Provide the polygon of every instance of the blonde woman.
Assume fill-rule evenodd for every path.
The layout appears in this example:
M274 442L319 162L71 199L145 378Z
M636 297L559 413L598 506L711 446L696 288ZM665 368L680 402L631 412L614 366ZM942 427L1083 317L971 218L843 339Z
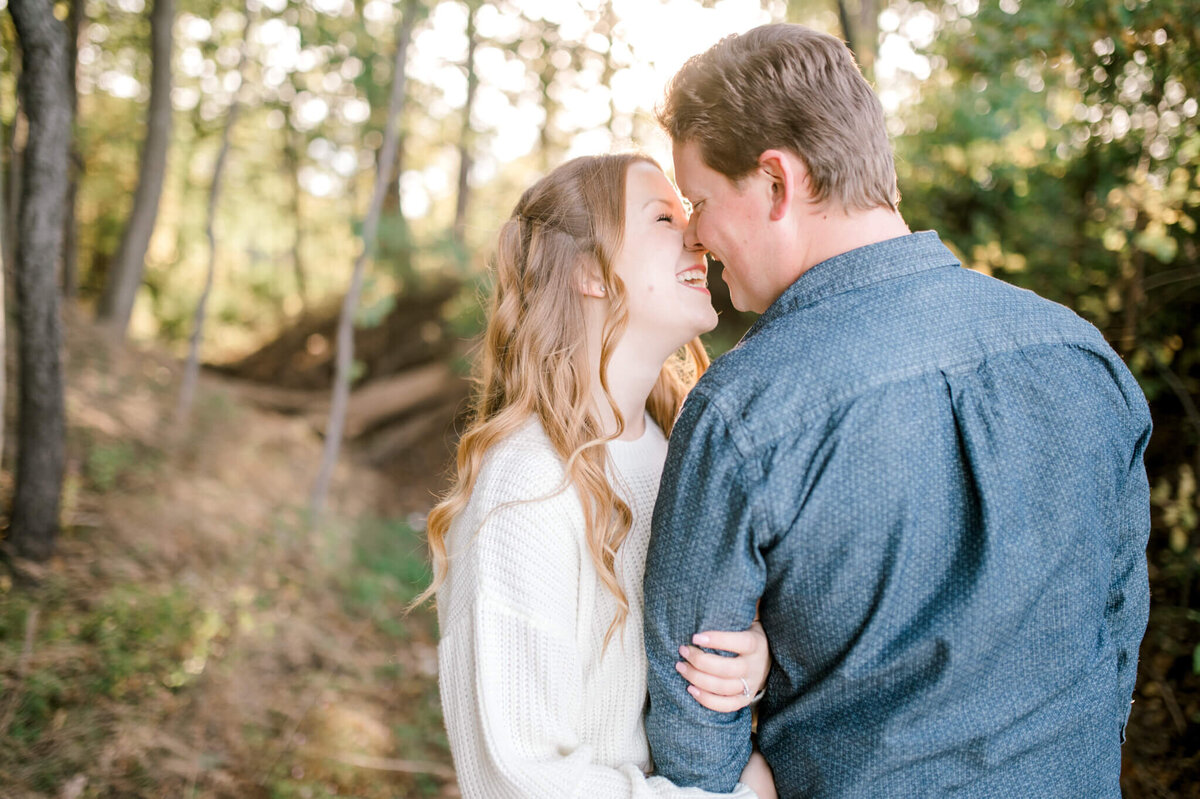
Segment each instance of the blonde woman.
M456 483L428 519L440 628L440 688L446 724L463 796L533 799L713 796L653 776L642 722L646 703L646 661L642 637L642 580L652 512L670 429L687 392L708 362L697 337L717 322L706 286L705 251L684 248L687 218L678 196L656 163L642 155L626 154L573 159L526 190L500 233L492 297L472 421L459 442ZM678 671L697 701L716 712L743 709L764 683L770 660L761 627L744 632L713 632L682 645ZM732 797L775 796L765 761L753 756ZM692 643L725 650L735 657L706 653Z

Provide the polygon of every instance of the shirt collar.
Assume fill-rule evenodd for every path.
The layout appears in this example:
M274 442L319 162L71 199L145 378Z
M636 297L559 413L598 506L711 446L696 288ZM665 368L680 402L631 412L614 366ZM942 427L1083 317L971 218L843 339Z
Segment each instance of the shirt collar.
M786 313L815 303L833 295L935 268L960 265L957 257L943 244L935 231L921 231L857 248L827 259L804 272L756 321L744 338L749 338L774 319Z

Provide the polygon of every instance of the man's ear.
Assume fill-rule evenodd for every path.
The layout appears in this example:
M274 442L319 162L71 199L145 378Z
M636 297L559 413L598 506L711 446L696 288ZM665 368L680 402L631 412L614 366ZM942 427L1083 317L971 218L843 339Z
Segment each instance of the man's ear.
M770 220L778 221L785 217L791 205L806 194L808 175L803 163L800 159L782 150L773 149L764 151L759 157L758 162L759 169L769 182L770 200Z

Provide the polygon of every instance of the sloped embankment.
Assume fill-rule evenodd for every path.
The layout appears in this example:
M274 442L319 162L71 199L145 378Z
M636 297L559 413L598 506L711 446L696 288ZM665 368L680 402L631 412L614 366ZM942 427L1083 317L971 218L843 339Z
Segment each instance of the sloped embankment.
M434 484L395 487L393 479L344 459L335 477L329 520L310 526L303 510L322 444L306 419L259 410L213 380L203 381L191 430L169 428L179 374L174 360L154 352L116 353L102 346L94 331L77 324L69 334L69 473L58 554L46 565L0 561L0 796L18 798L40 796L203 797L456 796L437 700L435 634L432 614L425 609L405 618L402 608L428 577L418 524ZM445 464L430 462L424 480L435 481ZM11 493L11 474L0 471L0 494Z

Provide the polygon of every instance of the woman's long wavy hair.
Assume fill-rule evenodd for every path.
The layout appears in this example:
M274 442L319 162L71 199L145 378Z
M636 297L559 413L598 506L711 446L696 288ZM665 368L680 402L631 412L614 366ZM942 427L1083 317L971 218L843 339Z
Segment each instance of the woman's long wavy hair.
M635 162L657 163L643 155L632 153L577 158L562 164L527 190L500 231L488 320L477 363L476 389L468 424L458 444L455 481L428 516L427 537L435 572L432 584L413 604L424 602L445 581L450 564L445 540L452 522L465 509L488 450L535 417L567 467L562 491L573 484L582 502L589 553L602 582L619 606L605 637L605 645L626 622L630 604L616 576L615 557L631 528L632 512L607 479L605 442L620 435L626 422L608 390L606 375L612 353L626 326L628 315L624 286L613 267L623 241L626 175ZM664 365L648 399L646 410L668 436L687 392L709 363L699 339L693 339ZM600 375L593 375L589 364L581 285L599 277L610 305L601 336ZM617 422L618 432L605 438L592 398L597 376Z

